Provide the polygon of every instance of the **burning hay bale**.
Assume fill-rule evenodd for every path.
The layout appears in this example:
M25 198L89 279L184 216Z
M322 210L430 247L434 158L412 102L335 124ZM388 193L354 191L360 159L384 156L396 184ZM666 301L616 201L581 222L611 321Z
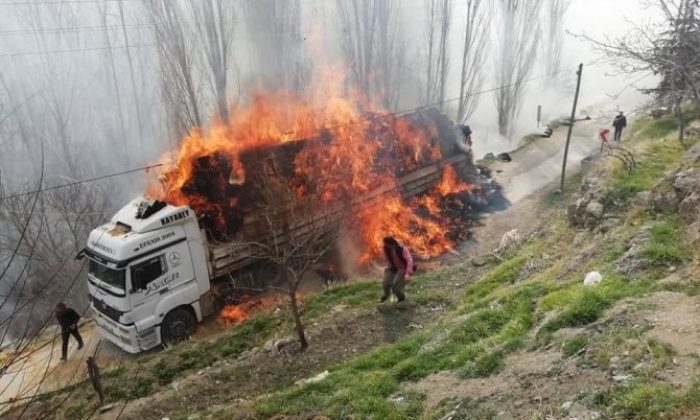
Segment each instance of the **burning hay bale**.
M240 141L234 138L209 138L197 132L183 144L177 166L164 170L160 191L152 194L172 204L192 207L210 238L223 242L244 239L249 221L254 220L263 190L269 191L276 184L283 185L301 198L308 196L319 197L321 206L346 206L383 189L388 191L364 212L356 212L361 248L366 249L360 260L364 263L381 254L378 245L382 236L395 235L420 256L430 258L453 250L454 244L467 240L480 212L487 211L502 197L500 188L474 168L470 154L466 156L459 149L454 127L450 121L436 110L424 110L403 116L381 113L356 114L343 125L333 125L304 131L301 139L296 140L287 135L276 137L269 134L283 130L261 129L248 125L242 130L227 129L213 132L210 137L224 133L250 133ZM463 162L458 166L446 165L437 178L430 166L447 159ZM424 179L413 176L425 172Z

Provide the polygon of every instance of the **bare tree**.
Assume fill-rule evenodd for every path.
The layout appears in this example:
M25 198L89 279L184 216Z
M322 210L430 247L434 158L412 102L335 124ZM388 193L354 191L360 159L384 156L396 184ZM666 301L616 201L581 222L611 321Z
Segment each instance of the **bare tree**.
M460 83L460 97L458 107L457 120L464 123L474 112L478 103L478 97L476 93L483 84L483 75L485 51L488 41L488 26L492 18L491 8L485 0L467 0L466 9L466 26L464 32L464 39Z
M130 38L127 29L123 0L118 0L118 7L125 52L127 59L129 70L131 88L132 98L135 113L137 122L139 138L142 147L143 147L144 135L144 124L142 120L140 101L139 99L134 66L130 42Z
M342 47L346 63L351 72L352 84L369 98L390 109L395 109L398 104L404 58L404 49L403 38L399 33L397 0L336 0L342 31Z
M154 31L160 60L162 92L164 102L175 136L179 138L189 131L193 127L202 126L203 121L200 109L201 98L196 82L194 67L195 63L194 54L185 30L187 23L182 9L177 2L168 0L148 0L143 3L154 27Z
M546 9L547 21L547 29L545 59L546 73L553 77L557 75L561 69L561 65L564 36L564 22L565 16L571 4L571 0L547 0Z
M119 121L119 134L115 137L118 137L123 146L121 150L125 157L125 162L129 163L129 153L125 153L128 149L128 145L127 141L128 137L124 114L124 110L122 105L121 90L119 84L118 73L115 62L110 32L105 30L103 33L106 47L106 53L108 58L107 63L110 75L111 83L116 104L117 110L117 114ZM106 4L101 4L99 11L102 23L106 28L108 25L108 8Z
M293 92L299 92L305 88L309 80L309 66L305 57L304 38L302 33L301 6L300 0L244 0L243 5L247 22L246 26L250 37L250 44L254 52L255 74L263 88L270 90L284 89ZM270 28L270 33L260 34L260 26Z
M34 204L36 199L35 186L29 186L11 195L7 194L0 207L0 222L5 228L0 237L0 250L7 250L17 245L15 281L6 284L5 296L16 307L28 301L36 301L31 311L25 310L12 315L13 321L6 326L12 335L19 336L27 327L32 335L46 318L50 316L59 296L71 288L74 278L80 274L82 264L73 260L76 254L83 248L91 229L102 221L106 213L108 205L106 192L101 188L75 185L42 193L38 201L38 207ZM73 298L75 304L84 307L87 302L84 293L76 293Z
M651 0L640 2L645 6L656 6L662 13L664 22L654 24L638 25L621 38L597 40L585 35L579 36L591 42L604 57L622 73L641 73L654 74L661 77L661 81L657 88L646 91L657 96L662 103L670 103L676 116L679 128L679 140L684 141L684 118L681 105L686 98L692 100L696 107L700 107L700 58L697 53L700 48L700 20L697 15L700 4L697 0Z
M496 73L496 81L499 88L496 92L495 96L497 108L499 133L506 137L512 135L513 123L520 110L524 88L524 83L534 66L541 30L538 17L543 0L498 0L501 21L497 54L495 63Z
M428 45L427 58L426 80L425 91L422 98L422 104L425 105L437 104L441 110L444 107L445 91L450 62L449 57L449 41L450 29L452 18L452 0L427 0L427 14L428 18L427 35L427 41Z
M218 116L224 121L228 121L228 77L232 61L231 50L233 38L235 13L233 3L225 0L202 0L195 2L191 2L195 25L203 42L203 48L204 60L208 65L210 85L214 94Z
M320 261L329 255L334 248L340 236L347 232L346 222L348 218L341 206L335 205L326 205L320 206L322 189L317 185L312 189L305 189L305 193L301 194L289 186L273 178L267 178L261 182L257 213L262 232L260 241L251 244L255 257L278 267L282 272L284 290L288 296L298 338L302 350L308 347L298 296L298 290L307 273Z

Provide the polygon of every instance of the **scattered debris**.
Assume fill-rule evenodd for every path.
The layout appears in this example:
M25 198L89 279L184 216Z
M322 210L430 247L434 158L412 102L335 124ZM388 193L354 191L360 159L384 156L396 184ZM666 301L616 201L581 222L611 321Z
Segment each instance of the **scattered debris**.
M500 253L506 250L513 248L519 244L521 240L520 236L517 229L513 229L505 233L502 237L499 244L498 248L493 252Z
M512 158L510 154L508 153L501 153L496 156L496 160L504 162L511 162L512 160Z
M112 409L118 405L118 403L111 403L109 404L108 404L101 406L99 410L101 414L111 410Z
M600 273L596 271L592 271L592 272L587 273L584 279L584 286L592 286L596 285L602 281L603 277Z
M303 385L320 382L321 381L325 379L329 374L329 372L330 371L326 370L312 377L300 380L295 383L298 385Z
M627 382L631 377L631 375L615 375L611 378L616 382Z

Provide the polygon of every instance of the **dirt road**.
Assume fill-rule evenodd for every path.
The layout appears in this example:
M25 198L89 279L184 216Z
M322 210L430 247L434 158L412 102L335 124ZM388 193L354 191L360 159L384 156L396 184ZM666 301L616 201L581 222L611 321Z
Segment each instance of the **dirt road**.
M512 203L506 210L486 215L481 220L482 225L474 230L473 241L460 248L462 254L473 256L489 252L497 247L503 234L517 227L525 235L529 227L537 226L541 212L538 208L541 193L546 186L559 181L567 132L567 126L556 129L551 137L539 139L513 152L511 162L496 162L490 167L493 171L492 178L503 187L505 197ZM597 121L593 120L576 124L570 144L567 168L567 178L580 172L582 159L596 152L601 147L597 137L598 127L607 126L607 121Z

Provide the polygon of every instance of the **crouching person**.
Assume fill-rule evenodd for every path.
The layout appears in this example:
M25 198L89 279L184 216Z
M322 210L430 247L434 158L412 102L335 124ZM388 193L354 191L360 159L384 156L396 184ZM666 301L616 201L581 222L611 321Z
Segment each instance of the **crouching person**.
M396 239L392 237L385 237L383 240L383 249L389 266L384 270L383 289L384 294L381 298L380 302L385 302L393 292L399 302L404 301L406 297L405 290L406 277L414 273L414 265L412 257L408 248L400 245Z
M61 361L66 361L67 355L69 336L72 334L78 343L78 351L83 347L83 341L78 330L78 322L80 318L79 314L74 309L67 307L62 301L56 305L56 318L61 328L62 342L62 354Z

